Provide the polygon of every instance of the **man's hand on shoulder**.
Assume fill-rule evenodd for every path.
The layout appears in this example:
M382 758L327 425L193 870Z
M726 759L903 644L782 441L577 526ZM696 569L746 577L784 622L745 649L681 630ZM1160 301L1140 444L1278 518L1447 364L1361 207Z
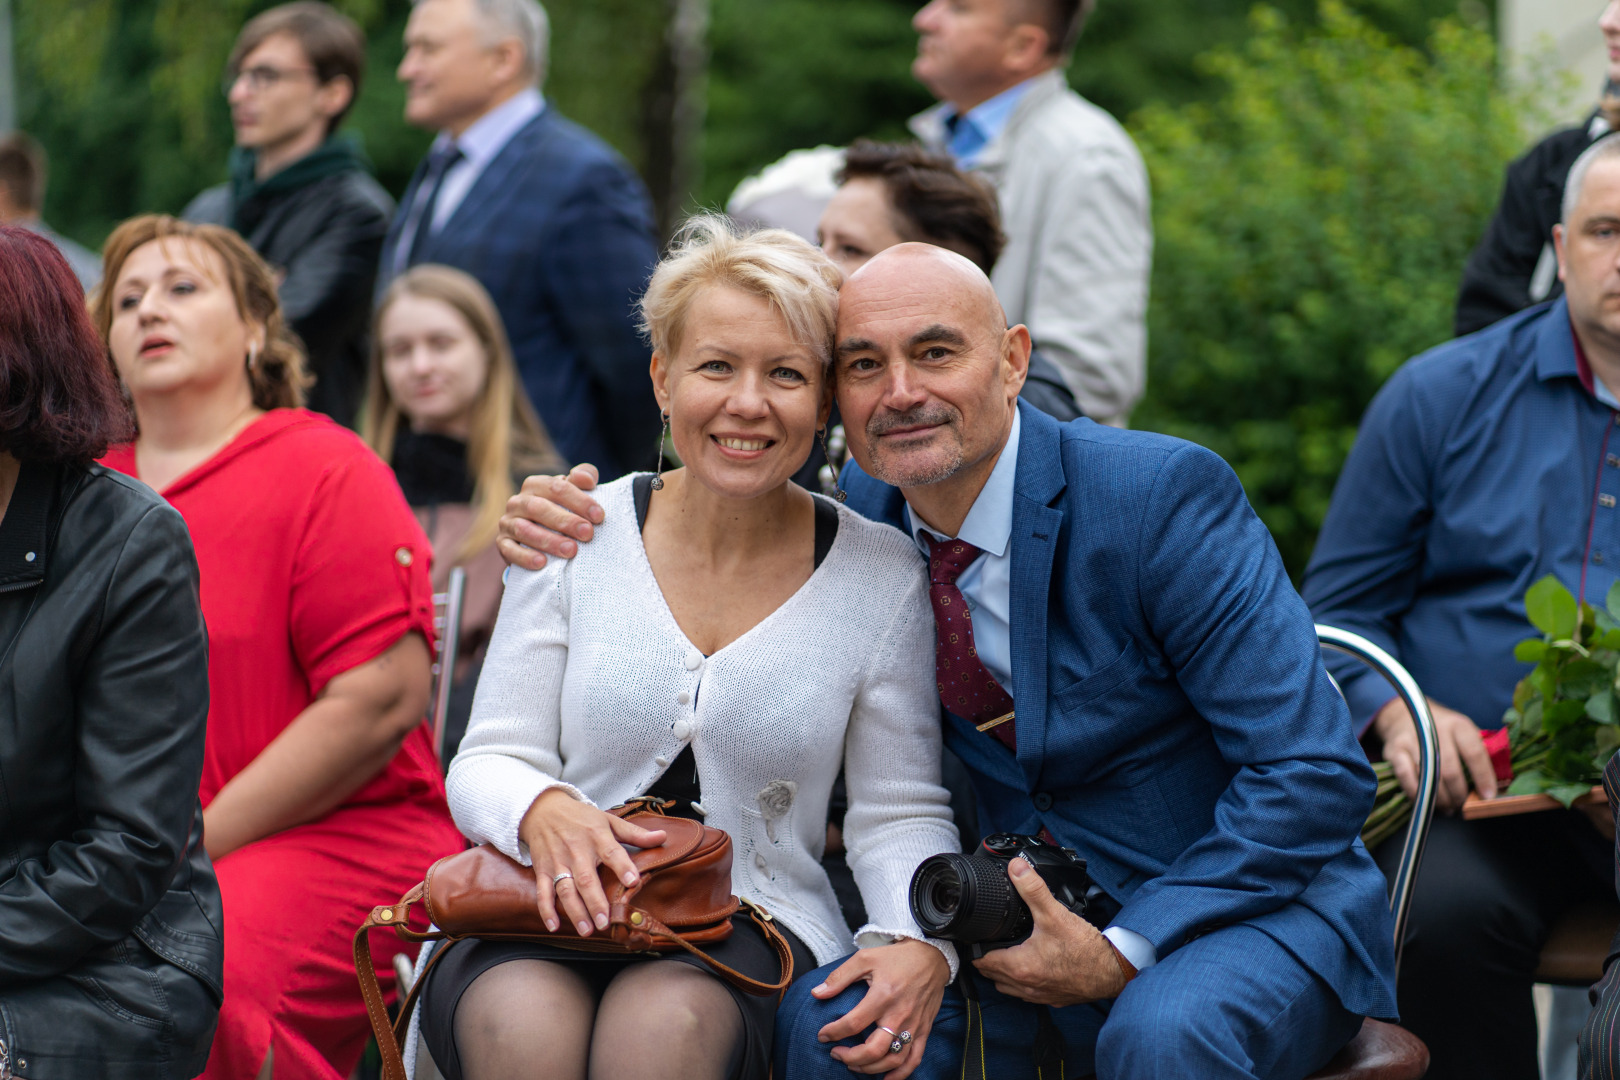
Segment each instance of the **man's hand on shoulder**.
M597 502L586 493L597 487L598 475L595 466L583 463L574 467L567 476L529 476L524 482L520 491L511 497L499 525L497 548L502 558L510 565L531 570L543 569L548 555L567 559L578 553L577 542L588 542L593 536L593 525L602 523L603 512Z
M1497 785L1493 765L1478 728L1470 718L1429 699L1429 706L1437 728L1440 770L1438 780L1436 803L1441 812L1454 813L1467 799L1471 785L1485 799L1496 797ZM1419 770L1419 746L1414 720L1402 700L1395 697L1374 716L1373 726L1382 741L1384 759L1390 762L1396 777L1409 798L1416 793Z
M973 964L982 975L991 979L999 992L1036 1004L1060 1007L1116 997L1129 981L1112 944L1092 925L1068 910L1053 897L1040 875L1023 859L1014 858L1008 868L1015 887L1031 909L1035 926L1030 938L1017 946L993 952Z

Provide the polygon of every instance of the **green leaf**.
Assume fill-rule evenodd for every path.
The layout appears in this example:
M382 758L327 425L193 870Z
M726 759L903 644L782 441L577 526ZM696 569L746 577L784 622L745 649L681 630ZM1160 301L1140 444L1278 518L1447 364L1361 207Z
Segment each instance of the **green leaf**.
M1514 650L1514 656L1518 661L1533 663L1538 662L1545 656L1547 649L1546 641L1535 639L1528 639L1518 643ZM1617 633L1616 637L1620 637L1620 633Z
M1573 634L1576 622L1577 606L1574 596L1550 573L1533 584L1525 595L1526 613L1531 623L1549 637L1556 639L1567 639Z
M1615 629L1608 629L1603 635L1598 643L1602 648L1614 650L1620 648L1620 628Z
M1533 696L1533 688L1528 677L1522 679L1516 684L1512 700L1512 707L1523 712Z
M1533 737L1541 733L1543 729L1543 714L1544 708L1542 700L1534 699L1529 701L1523 710L1521 727L1527 737Z
M1549 661L1544 660L1527 676L1533 692L1538 695L1545 702L1556 700L1557 680L1555 672Z
M1566 783L1549 786L1543 793L1548 795L1559 801L1565 808L1569 808L1576 799L1588 793L1593 785L1589 783Z
M1583 718L1586 713L1586 701L1575 699L1563 699L1555 702L1545 708L1543 723L1544 730L1551 734L1557 734Z
M1617 580L1608 591L1605 604L1608 614L1616 620L1620 622L1620 580Z
M1526 795L1539 794L1546 790L1550 782L1548 777L1538 769L1533 769L1520 774L1515 777L1508 788L1507 795Z
M1614 726L1605 726L1597 729L1594 735L1594 747L1598 760L1606 762L1620 747L1620 727Z
M1616 723L1615 695L1611 689L1605 689L1591 695L1586 701L1585 712L1587 716L1601 724L1611 725Z

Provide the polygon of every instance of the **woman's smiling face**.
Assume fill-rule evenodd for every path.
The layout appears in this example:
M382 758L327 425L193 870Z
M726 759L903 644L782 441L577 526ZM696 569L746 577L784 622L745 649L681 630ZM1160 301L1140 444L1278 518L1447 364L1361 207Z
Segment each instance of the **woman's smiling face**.
M181 238L151 240L129 253L111 290L113 316L109 332L109 347L120 376L135 398L189 388L215 387L231 381L247 382L247 354L263 346L264 328L243 319L228 282L223 260L204 244Z
M669 412L673 444L691 478L721 495L749 499L769 492L786 482L807 461L818 429L825 423L831 401L827 370L814 348L796 341L785 320L766 299L728 286L711 286L692 300L674 356L653 355L652 375L660 406Z

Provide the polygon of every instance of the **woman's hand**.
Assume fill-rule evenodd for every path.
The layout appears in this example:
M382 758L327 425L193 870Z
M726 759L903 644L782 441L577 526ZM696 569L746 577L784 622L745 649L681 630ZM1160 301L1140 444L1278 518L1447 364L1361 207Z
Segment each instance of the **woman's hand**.
M949 966L940 950L924 942L907 939L885 946L859 950L810 993L819 1000L831 999L857 981L868 981L870 988L858 1006L839 1019L823 1027L818 1034L819 1042L833 1042L859 1034L869 1026L879 1025L863 1043L852 1047L834 1047L832 1057L855 1073L887 1073L887 1080L905 1080L921 1062L928 1036L950 978ZM910 1032L911 1040L897 1055L889 1051L894 1036L883 1028Z
M519 837L529 848L537 883L538 909L547 928L554 933L559 927L559 906L581 936L589 936L593 929L607 928L610 909L596 867L605 866L629 888L640 879L624 845L646 848L661 846L667 837L663 830L647 830L573 798L565 789L551 788L536 798L519 825ZM556 876L567 871L571 875L557 882Z

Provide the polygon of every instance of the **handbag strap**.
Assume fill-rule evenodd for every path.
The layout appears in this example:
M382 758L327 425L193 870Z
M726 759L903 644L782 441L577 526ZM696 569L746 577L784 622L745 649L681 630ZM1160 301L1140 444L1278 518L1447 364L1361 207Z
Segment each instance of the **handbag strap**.
M765 983L747 976L720 962L645 912L637 912L643 916L642 928L653 937L671 941L698 958L716 974L742 991L758 996L783 993L793 980L794 962L791 950L785 938L777 929L771 916L756 905L745 901L750 917L777 954L781 975L776 983Z
M398 1022L391 1024L388 1016L386 1002L377 978L369 941L369 931L379 928L392 928L401 939L421 942L444 939L447 935L436 931L421 933L410 930L407 924L410 907L424 896L425 884L418 884L395 905L375 907L354 936L353 949L358 980L382 1060L382 1080L405 1080L406 1074L402 1053L403 1035L408 1028L409 1018L427 973L447 950L441 949L431 957L422 977L417 979L400 1005Z

